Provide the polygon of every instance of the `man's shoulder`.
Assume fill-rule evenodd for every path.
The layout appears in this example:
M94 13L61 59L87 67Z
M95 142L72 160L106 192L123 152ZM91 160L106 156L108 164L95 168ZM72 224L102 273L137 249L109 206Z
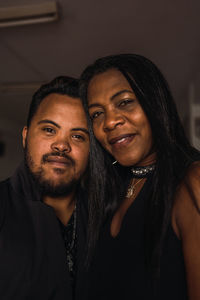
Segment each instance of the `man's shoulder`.
M6 179L0 182L0 228L1 228L3 220L4 220L5 213L7 200L8 200L10 196L9 197L10 185L10 179L8 179L10 178Z
M2 181L0 181L0 200L1 198L2 193L4 193L8 192L10 184L10 178L8 178Z
M7 178L1 181L0 182L0 187L2 187L10 184L10 178Z

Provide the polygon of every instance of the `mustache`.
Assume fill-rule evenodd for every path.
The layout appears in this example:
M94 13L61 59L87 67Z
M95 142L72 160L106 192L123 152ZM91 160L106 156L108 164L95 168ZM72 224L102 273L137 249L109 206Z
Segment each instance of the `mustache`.
M71 163L72 166L75 166L75 162L69 155L64 152L51 152L53 153L48 153L43 155L42 159L42 163L44 163L48 162L50 156L51 157L53 156L65 158L69 163Z

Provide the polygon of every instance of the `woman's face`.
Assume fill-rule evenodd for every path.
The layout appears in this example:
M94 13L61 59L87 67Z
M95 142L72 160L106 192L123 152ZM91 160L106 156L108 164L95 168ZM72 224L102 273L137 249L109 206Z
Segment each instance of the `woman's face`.
M116 69L111 69L103 73L94 76L89 84L88 91L88 103L90 116L92 120L94 133L96 137L104 148L123 166L130 166L137 165L141 166L151 164L155 159L155 154L152 150L153 144L151 127L148 120L131 87L126 79L121 72Z

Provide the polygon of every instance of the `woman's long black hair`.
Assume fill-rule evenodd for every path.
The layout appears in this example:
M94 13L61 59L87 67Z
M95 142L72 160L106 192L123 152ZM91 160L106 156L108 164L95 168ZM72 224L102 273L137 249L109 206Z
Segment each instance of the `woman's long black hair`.
M89 225L88 238L89 256L91 256L100 232L103 223L106 217L114 212L122 199L127 187L127 179L123 168L117 167L112 165L113 158L104 150L95 138L92 131L92 127L87 108L87 92L90 81L94 76L113 68L119 70L126 78L133 90L150 123L157 157L156 169L153 176L152 189L151 194L149 195L145 213L145 224L146 260L149 269L154 276L159 276L160 258L164 237L170 221L171 211L175 190L178 184L183 177L187 168L193 161L200 160L200 152L191 146L186 136L177 112L176 106L166 81L158 68L149 60L142 56L134 54L121 54L104 57L97 60L85 69L81 76L80 87L80 94L88 117L91 134L91 141L90 164L91 172L89 198ZM119 183L124 180L125 184Z

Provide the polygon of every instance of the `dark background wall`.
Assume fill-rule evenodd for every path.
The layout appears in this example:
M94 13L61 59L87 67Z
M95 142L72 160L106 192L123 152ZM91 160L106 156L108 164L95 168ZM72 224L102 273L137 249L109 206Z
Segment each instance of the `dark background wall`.
M58 0L59 14L59 21L51 23L7 28L0 28L0 141L5 143L5 153L0 158L0 180L10 175L22 157L21 138L21 131L26 119L26 115L31 96L40 84L60 75L79 76L84 67L98 57L111 54L126 52L142 54L155 62L164 74L169 83L186 129L192 141L196 144L200 141L193 138L194 129L191 125L191 121L200 115L199 109L196 105L194 114L191 109L192 103L200 104L199 92L200 52L200 38L199 34L200 22L199 14L200 8L200 0L187 1L183 0L170 0L166 1L158 0L125 0L121 1L107 0L87 0L83 1L77 0L70 1L66 0ZM0 9L7 6L16 6L41 3L46 0L0 0Z

